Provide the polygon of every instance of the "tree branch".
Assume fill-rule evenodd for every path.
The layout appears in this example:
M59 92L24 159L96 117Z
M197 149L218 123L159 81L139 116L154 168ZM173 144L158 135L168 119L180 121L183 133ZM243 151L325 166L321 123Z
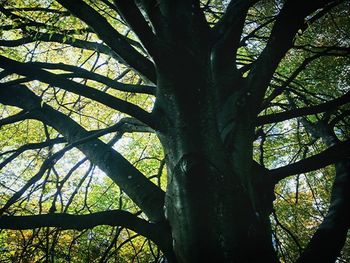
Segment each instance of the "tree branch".
M30 43L37 41L54 42L70 45L70 46L84 49L96 51L100 53L105 54L115 59L119 62L126 64L121 57L108 47L108 46L94 42L87 41L65 36L66 35L55 33L51 34L47 33L40 33L35 32L35 36L25 36L25 37L13 40L0 40L0 46L9 47L15 47Z
M346 140L348 141L341 142L333 146L332 146L320 153L307 158L286 166L270 170L269 173L275 183L289 176L297 174L304 173L319 169L329 165L333 164L341 159L350 157L350 140Z
M133 166L120 154L112 148L98 139L89 137L89 141L85 139L90 135L86 130L64 114L56 110L44 103L31 91L23 86L11 86L0 89L0 102L4 104L19 107L34 114L36 118L53 127L63 135L69 143L79 144L75 146L87 156L91 162L95 164L111 178L145 213L152 221L162 221L164 218L163 210L164 198L164 192L150 181L138 170Z
M262 23L257 27L254 29L248 34L242 38L240 42L240 46L245 46L247 40L253 37L257 37L256 33L260 30L266 27L270 24L275 21L276 17L274 15L273 17Z
M114 4L116 5L119 15L124 19L129 26L139 38L151 56L157 58L157 38L153 33L151 29L146 22L140 11L133 0L114 0Z
M133 104L117 98L108 94L98 90L90 87L67 79L63 77L53 73L44 70L38 67L26 63L22 63L5 57L0 55L0 66L10 72L12 72L29 77L30 78L39 80L51 85L56 86L79 95L81 95L101 103L114 109L125 113L136 118L145 123L151 127L155 127L153 118L151 114L145 111L139 107ZM6 83L0 85L6 85Z
M318 0L305 2L301 0L294 0L292 1L286 1L286 2L277 17L268 41L266 46L257 60L253 64L249 74L248 79L252 100L252 104L257 106L257 113L263 98L263 97L271 79L279 63L286 53L293 45L294 38L299 29L303 27L304 23L304 18L308 15L332 1L328 0Z
M3 207L0 208L0 219L2 215L2 214L20 198L25 192L30 187L40 180L48 169L52 167L59 159L63 157L65 153L71 149L72 149L72 146L68 146L64 148L55 153L45 160L41 166L38 172L26 182L24 186L23 186L11 196L11 198L7 200Z
M261 109L262 109L266 108L271 101L279 95L282 94L286 87L297 77L299 73L303 71L311 62L325 54L324 53L321 53L305 58L303 62L297 67L283 83L281 86L275 88L268 98L264 99Z
M235 56L236 52L239 47L239 43L245 20L248 9L258 0L232 0L229 4L223 16L211 31L213 40L212 42L211 57L211 65L213 73L213 78L219 90L221 98L226 99L232 88L232 83L238 82L237 79L241 77L237 68Z
M161 28L164 27L164 20L159 8L159 0L135 0L136 5L137 5L142 12L151 23L153 27L155 32L158 33Z
M121 91L135 93L140 93L154 95L156 90L155 86L144 85L126 84L109 78L103 75L78 67L66 64L60 63L33 62L28 64L47 69L61 69L61 70L73 72L72 74L60 74L66 77L75 78L84 78L96 81L106 85L111 88Z
M113 50L129 65L142 75L154 83L156 82L156 78L155 69L153 63L143 56L126 41L123 36L119 33L109 24L107 20L91 7L83 1L79 0L72 1L68 0L58 0L59 3L92 28L101 39Z
M232 47L234 47L233 50L234 51L238 48L241 34L244 25L245 19L247 13L249 8L260 0L231 0L224 14L221 18L212 29L215 41L221 40L229 42L231 43L227 43Z
M162 223L156 224L145 221L147 220L142 219L131 213L123 210L109 210L111 211L96 212L96 213L81 215L75 215L64 213L35 215L33 216L0 216L0 229L6 229L21 230L45 227L55 227L61 229L75 229L79 231L101 225L118 226L124 227L134 231L151 240L159 246L159 247L167 257L169 259L175 258L172 249L172 240L169 228L166 224Z
M59 137L58 138L49 140L43 142L37 143L29 143L22 146L15 150L5 151L7 152L0 153L0 156L7 155L5 154L13 153L3 161L0 164L0 170L6 166L7 164L11 162L20 155L24 152L28 150L33 150L51 146L55 144L63 143L67 140L63 139L65 138Z
M321 104L302 108L295 109L283 112L261 116L260 115L257 119L256 125L258 126L260 125L272 123L279 122L298 117L315 114L335 109L350 102L350 92L347 92L342 96L331 101L326 102Z
M10 12L16 11L33 12L39 12L54 13L58 14L62 16L67 16L71 13L67 12L65 12L61 10L57 9L48 8L44 7L24 7L18 8L20 7L16 7L14 8L8 8L7 10Z
M98 138L112 132L119 132L120 136L124 133L142 132L149 133L154 133L154 131L149 127L136 119L125 117L115 124L109 127L103 129L97 130L88 131L88 136L83 139L87 141L90 139ZM63 137L58 137L58 138L47 140L43 142L35 143L28 143L22 146L17 149L4 152L0 153L0 157L8 154L12 154L0 163L0 170L24 152L28 150L32 150L39 149L51 146L55 144L64 143L68 141ZM28 111L26 115L30 115L34 119L34 115L32 116ZM15 115L8 117L12 119L11 117L17 117ZM2 123L2 120L0 120L0 128Z
M298 263L321 262L335 262L346 241L348 229L350 228L349 206L350 194L350 164L348 160L339 161L339 166L337 169L335 180L333 184L330 206L327 214L320 226L318 227L301 256L296 262Z
M0 128L5 125L14 123L25 120L32 118L31 114L30 113L25 111L22 111L14 115L4 118L0 119Z
M346 240L348 230L350 226L349 199L350 201L350 160L348 155L335 163L335 170L336 174L333 184L329 208L326 216L323 221L314 234L298 260L297 263L316 262L335 262ZM316 131L321 137L327 145L332 144L338 140L331 127L327 125L328 130L323 130L323 127L318 125L313 127L318 130L321 129L321 132Z
M45 227L55 227L61 229L72 229L81 230L95 227L100 225L119 226L125 227L134 231L148 238L157 243L161 240L160 234L164 234L159 226L137 217L129 212L121 210L109 210L111 211L106 211L83 215L75 215L63 213L51 214L46 214L30 216L0 216L0 229L6 229L21 230Z

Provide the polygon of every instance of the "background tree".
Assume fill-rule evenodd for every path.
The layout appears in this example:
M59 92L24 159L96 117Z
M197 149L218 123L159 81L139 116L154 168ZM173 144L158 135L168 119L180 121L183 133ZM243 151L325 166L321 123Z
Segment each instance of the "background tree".
M349 243L346 239L349 226L350 165L349 160L349 62L350 2L337 0L293 1L232 0L228 1L107 0L8 1L0 3L0 57L1 149L1 160L0 238L3 261L88 262L161 262L165 258L170 262L324 262L345 261L349 259Z

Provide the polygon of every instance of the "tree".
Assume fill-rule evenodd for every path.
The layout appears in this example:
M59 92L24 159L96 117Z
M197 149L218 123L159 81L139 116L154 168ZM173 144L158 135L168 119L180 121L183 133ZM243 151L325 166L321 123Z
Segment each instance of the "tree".
M0 4L1 19L0 100L3 105L2 131L4 140L1 167L3 171L0 228L18 230L48 227L62 229L87 229L100 225L118 226L130 229L152 240L170 262L271 262L286 261L279 246L284 238L278 238L277 227L289 219L282 216L283 209L274 212L274 190L281 181L285 194L294 187L286 177L296 176L295 203L309 200L301 185L323 176L329 181L334 177L328 212L310 240L302 244L291 234L299 249L298 262L334 262L345 243L349 226L350 165L349 160L349 68L350 40L349 1L333 0L303 1L299 0L273 1L244 0L216 1L117 0L89 1L9 1ZM86 208L86 195L84 210L69 207L79 188L84 182L85 175L71 176L87 160L100 169L143 213L120 206L116 210L113 199L100 199L102 209L108 209L102 202L111 202L112 209L93 211ZM151 166L160 166L156 176L136 164L149 158L143 154L133 164L127 151L121 154L123 144L116 144L125 133L155 133L163 152ZM159 179L168 182L165 190L151 180ZM79 161L70 159L79 156L75 148L87 158ZM40 207L28 208L32 200L39 200ZM317 198L311 199L310 207L317 205ZM64 178L57 169L69 171ZM317 186L319 191L327 191L326 186ZM77 165L68 169L69 160ZM331 164L335 164L335 170L328 169ZM67 186L74 179L76 185Z

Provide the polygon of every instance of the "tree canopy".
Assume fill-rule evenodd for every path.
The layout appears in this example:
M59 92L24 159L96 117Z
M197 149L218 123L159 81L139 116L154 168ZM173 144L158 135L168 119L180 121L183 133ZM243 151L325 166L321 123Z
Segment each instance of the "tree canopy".
M345 262L350 261L350 243L348 231L350 224L350 77L350 2L345 0L233 0L229 1L165 0L4 0L0 5L0 262L200 262L207 257L218 257L218 262L258 262L254 256L258 255L270 262ZM206 248L213 252L200 253Z

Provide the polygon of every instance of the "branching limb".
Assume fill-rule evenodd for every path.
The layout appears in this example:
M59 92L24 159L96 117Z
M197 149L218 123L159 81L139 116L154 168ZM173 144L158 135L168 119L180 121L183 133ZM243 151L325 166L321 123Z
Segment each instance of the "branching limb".
M315 55L314 55L305 59L304 60L292 73L283 83L281 86L275 88L273 92L269 95L269 97L264 100L262 104L262 109L266 108L268 104L269 103L275 98L279 95L283 93L283 92L288 86L298 75L301 72L313 61L322 56L325 53L320 53Z
M41 102L41 99L24 86L14 86L0 89L0 102L7 105L17 106L33 113L36 118L53 127L63 135L72 146L76 147L80 150L95 164L103 171L139 206L152 221L162 221L164 217L163 211L164 197L164 192L151 182L138 170L133 166L121 155L112 148L96 138L91 138L86 130L64 114Z
M345 157L349 158L350 152L350 140L346 140L348 141L341 142L335 145L330 147L324 151L320 153L307 158L286 166L270 170L269 175L273 177L273 181L277 183L279 181L289 176L297 174L304 173L319 169L336 162L340 160Z
M241 34L242 33L246 15L249 9L257 0L232 0L228 6L226 12L212 30L213 40L211 52L211 65L213 72L213 77L217 87L220 91L220 95L224 100L232 89L232 83L237 82L237 78L241 78L235 60L235 55L238 48Z
M157 58L157 39L150 28L133 0L114 0L114 2L120 15L126 22L129 26L135 33L141 41L151 56Z
M313 262L318 261L331 262L335 262L345 242L348 230L350 226L349 202L350 198L350 170L349 151L344 153L342 158L335 162L335 176L332 188L332 192L328 212L320 226L319 225L312 238L301 255L297 262ZM300 120L306 130L315 139L321 138L325 145L329 147L336 147L344 143L339 141L339 140L334 132L334 127L329 118L325 115L322 119L315 123L310 122L306 117L300 118ZM287 96L289 102L292 107L296 106L293 98ZM331 244L329 244L329 239L333 240ZM340 149L340 154L343 152Z
M350 228L350 215L349 211L350 189L350 163L349 155L344 156L344 158L335 163L336 175L333 184L330 205L326 216L321 224L317 229L301 256L296 263L317 262L335 262L340 252L346 241L348 229Z
M5 125L14 123L25 120L32 118L31 114L30 113L25 111L22 111L14 115L1 119L0 120L0 128Z
M261 116L260 115L257 119L256 125L260 125L278 122L284 121L290 119L314 114L332 110L336 109L336 108L346 104L350 102L350 92L347 92L342 96L333 100L320 104L312 106L300 108L278 113Z
M39 170L32 178L28 180L24 186L13 194L10 199L6 202L4 206L0 208L0 219L2 214L24 194L27 189L33 185L41 179L44 175L47 170L51 167L61 158L62 158L65 153L73 147L69 146L68 146L59 151L52 155L44 161Z
M1 153L0 156L7 155L5 154L13 153L8 157L4 160L4 161L0 163L0 170L6 166L7 164L11 162L25 151L30 150L40 149L45 147L49 147L55 144L61 143L65 142L65 139L61 137L58 138L39 143L32 143L26 144L22 146L15 150L12 150Z
M246 45L246 41L255 36L257 32L270 24L275 21L275 17L273 17L264 22L253 30L248 34L242 38L240 42L240 46L244 46Z
M295 49L303 50L311 53L318 54L322 53L326 53L333 56L349 56L350 54L350 47L342 46L324 46L304 45L297 45L299 46L294 46Z
M212 30L213 32L214 38L216 41L227 42L222 46L229 48L230 52L235 52L239 46L240 37L242 32L246 15L249 8L255 4L259 0L231 0L224 14Z
M71 229L82 230L101 225L117 226L121 226L132 230L150 239L163 248L166 246L164 241L169 238L169 234L163 226L159 224L150 223L126 211L120 210L109 210L111 211L106 211L83 215L75 215L63 213L51 214L46 214L30 216L0 216L0 229L7 229L20 230L44 227L55 227L61 229Z
M155 32L157 33L163 26L164 28L164 20L161 14L159 6L159 0L135 0L136 4L148 20L149 20L153 27Z
M335 262L346 240L348 230L350 227L349 206L350 194L350 167L349 158L342 163L342 167L338 167L336 177L333 186L329 210L325 218L315 233L302 254L296 263L319 262Z
M136 93L141 93L146 94L155 95L155 90L156 90L155 86L144 85L128 84L122 83L99 74L82 68L66 64L60 63L33 62L34 63L29 63L41 68L50 69L59 69L72 72L71 74L60 74L66 77L73 78L84 78L96 81L102 83L111 88L122 91Z
M42 7L17 7L13 8L8 8L6 9L10 12L18 11L31 12L40 12L53 13L58 14L62 16L66 16L69 15L69 12L66 12L58 9Z
M154 83L155 83L156 79L155 70L153 63L146 58L135 49L126 41L122 35L115 30L108 22L107 20L91 7L83 1L79 0L74 1L66 0L58 0L58 2L80 19L90 26L103 41L113 50L129 65L142 75Z
M4 68L8 71L23 75L29 78L39 80L51 85L56 86L79 95L81 95L101 103L112 108L128 114L138 119L147 124L151 127L154 127L153 119L150 113L145 111L139 107L133 104L117 98L96 89L90 87L67 79L63 77L53 73L44 70L38 67L24 63L19 62L5 57L0 55L0 67ZM1 84L6 86L6 84Z
M103 129L97 130L93 130L88 132L88 136L84 138L86 140L95 139L110 133L115 132L119 132L120 136L118 138L122 136L123 133L132 133L136 132L147 133L154 133L154 130L148 126L137 120L132 118L125 117L115 124L109 127ZM29 143L22 146L17 149L4 152L0 153L0 157L5 155L12 154L0 163L0 170L24 152L30 150L40 149L53 146L55 144L64 143L68 141L63 137L58 137L58 138L47 140L43 142L37 143ZM12 117L17 117L14 115L10 117L3 120L13 119L17 119ZM28 111L25 115L31 115ZM0 123L1 124L2 119Z
M261 103L266 90L273 75L279 63L286 53L293 45L294 38L299 29L303 27L305 18L313 12L332 1L326 0L321 0L309 2L298 0L294 1L287 1L277 17L268 41L265 48L257 60L253 65L250 71L248 78L249 85L252 96L252 104L259 106Z
M62 34L57 33L49 34L50 33L33 32L33 35L26 36L18 39L12 40L0 40L0 46L9 47L16 47L30 43L38 41L51 42L55 42L64 44L83 49L97 51L100 53L105 54L115 59L121 63L125 63L121 57L115 52L110 48L104 44L100 44L95 42L86 41L86 40L75 39L71 37L68 37Z

